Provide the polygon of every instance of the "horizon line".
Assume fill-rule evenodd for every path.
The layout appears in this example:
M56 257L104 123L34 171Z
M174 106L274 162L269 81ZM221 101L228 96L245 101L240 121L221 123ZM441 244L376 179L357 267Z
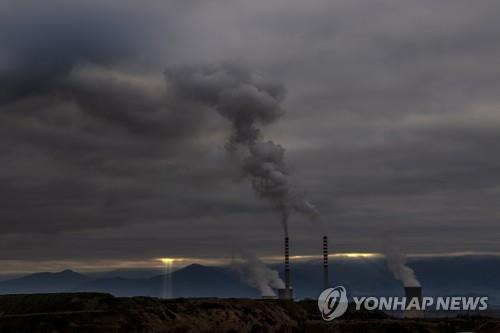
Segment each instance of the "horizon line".
M23 274L37 272L58 272L67 269L82 272L102 272L120 269L160 269L165 268L165 259L171 262L174 268L181 268L193 264L199 264L209 266L225 266L230 264L236 259L231 257L216 257L212 258L194 257L177 257L173 256L148 259L123 260L117 259L55 260L18 260L0 259L0 275L8 275ZM458 252L424 253L408 254L406 255L409 260L419 259L440 258L465 257L477 256L478 257L500 257L500 252L480 251L461 251ZM345 252L343 253L330 253L329 256L332 260L360 260L381 259L385 258L384 254L375 252ZM306 262L322 258L322 255L296 255L289 258L296 262ZM258 258L267 264L276 264L282 262L282 256L263 256Z

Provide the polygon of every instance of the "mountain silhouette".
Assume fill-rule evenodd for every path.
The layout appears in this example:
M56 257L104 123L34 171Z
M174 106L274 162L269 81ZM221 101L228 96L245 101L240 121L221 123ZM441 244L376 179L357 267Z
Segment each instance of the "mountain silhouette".
M68 269L60 272L53 273L51 272L43 272L31 274L23 277L8 280L0 282L0 293L4 294L7 293L45 293L71 291L75 286L90 280L91 279L87 276Z
M147 296L160 297L164 296L167 277L172 280L172 296L176 298L188 297L253 298L260 298L260 292L246 283L235 271L228 267L216 267L193 264L174 271L171 276L157 274L159 270L151 269L151 276L136 278L117 276L120 272L105 273L94 275L85 275L70 270L54 273L42 272L0 282L0 294L23 293L87 292L102 292L120 296ZM492 304L500 304L500 259L496 257L454 257L452 258L430 258L409 260L409 264L414 270L423 287L423 294L429 296L464 295L480 295L489 296ZM402 286L387 269L383 258L355 260L349 259L342 260L336 259L331 261L329 276L331 286L341 285L347 288L349 296L400 296L404 293ZM316 298L322 290L322 267L319 261L315 262L292 263L291 280L296 298ZM281 272L281 265L271 265L270 267ZM139 276L144 276L147 272L142 268ZM126 276L134 276L133 272L129 269Z

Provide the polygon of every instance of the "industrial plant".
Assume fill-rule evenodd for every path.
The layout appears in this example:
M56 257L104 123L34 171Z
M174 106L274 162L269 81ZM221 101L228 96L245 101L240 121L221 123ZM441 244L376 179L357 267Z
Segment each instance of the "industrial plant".
M289 238L287 235L284 239L284 264L283 269L284 275L285 287L278 290L278 298L286 300L293 300L293 288L291 284L290 275L290 245ZM328 262L329 264L328 253L329 255L328 246L328 238L326 235L322 237L323 243L323 250L322 254L323 260L323 289L327 289L329 287L328 272L329 267Z
M416 302L413 300L416 299L419 309L422 304L422 288L419 286L413 286L411 287L407 286L404 288L405 294L405 298L406 304L405 308L408 308L412 302ZM408 318L422 318L423 316L423 310L417 309L408 309L403 312L403 317Z

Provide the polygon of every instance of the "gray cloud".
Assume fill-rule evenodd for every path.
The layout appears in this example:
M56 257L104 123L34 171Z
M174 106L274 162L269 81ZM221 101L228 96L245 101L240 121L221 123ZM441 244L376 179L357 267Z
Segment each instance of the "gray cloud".
M230 84L235 76L245 81L243 67L264 73L272 79L258 83L288 111L280 121L263 127L263 135L286 147L291 176L321 210L335 251L379 251L381 246L373 240L388 229L405 241L403 252L498 251L498 201L500 194L499 117L500 60L500 25L495 15L499 5L492 0L471 4L467 1L322 1L230 1L157 1L146 6L131 1L39 4L3 2L0 7L3 17L0 32L0 157L1 259L124 258L147 258L163 256L224 256L233 242L246 242L261 255L279 253L279 223L265 204L256 199L223 154L226 137L231 135L230 125L189 104L172 103L170 90L162 76L166 67L230 61L234 66L232 76L213 76L209 85L178 74L180 84L197 84L193 98L213 103L213 86ZM318 236L307 221L294 217L290 229L295 253L315 253ZM224 110L230 118L231 106Z

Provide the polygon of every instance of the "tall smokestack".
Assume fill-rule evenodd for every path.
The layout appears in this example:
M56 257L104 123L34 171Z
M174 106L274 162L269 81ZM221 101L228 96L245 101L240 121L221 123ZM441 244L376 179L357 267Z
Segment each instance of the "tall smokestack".
M328 238L325 234L325 236L323 236L323 289L327 289L329 286L329 280L328 271L329 267L328 250Z
M284 270L285 288L281 289L278 289L278 296L280 299L284 299L289 300L293 299L293 290L290 285L290 276L289 253L289 240L288 236L285 236L284 241Z
M284 265L285 285L285 289L290 289L290 275L289 256L289 239L287 235L284 239Z

